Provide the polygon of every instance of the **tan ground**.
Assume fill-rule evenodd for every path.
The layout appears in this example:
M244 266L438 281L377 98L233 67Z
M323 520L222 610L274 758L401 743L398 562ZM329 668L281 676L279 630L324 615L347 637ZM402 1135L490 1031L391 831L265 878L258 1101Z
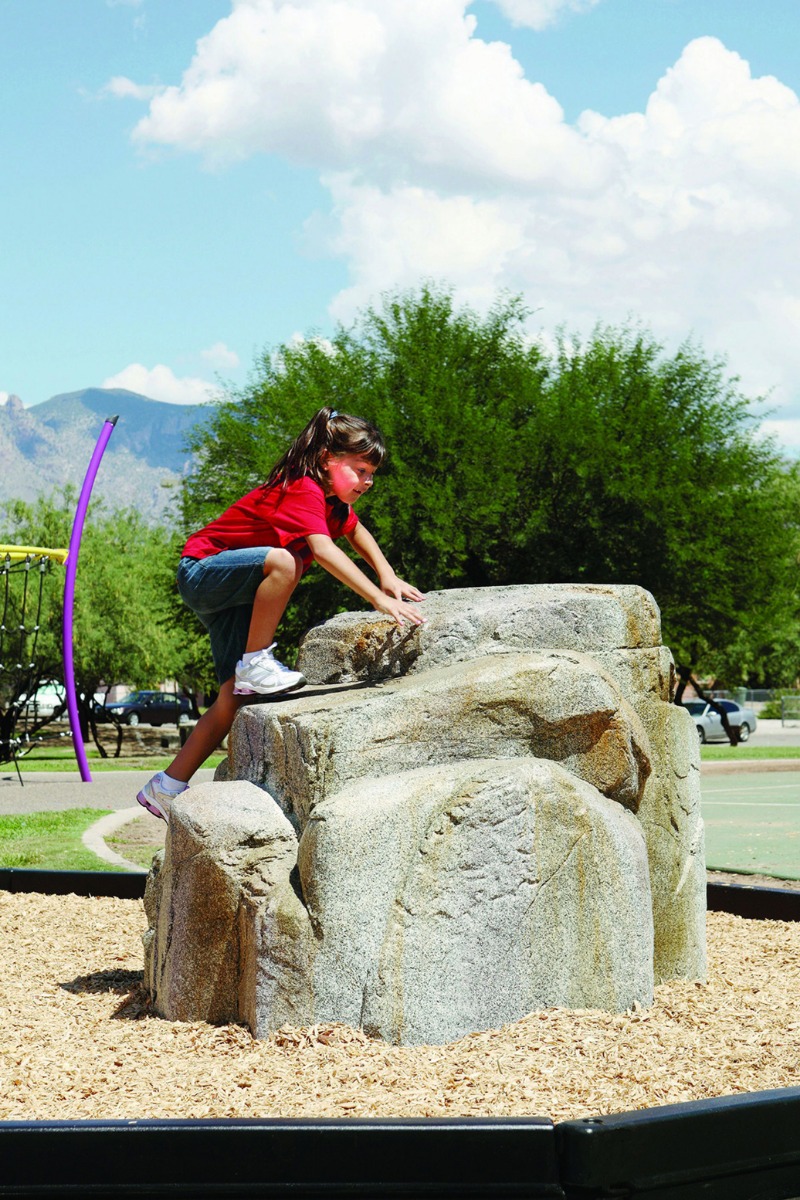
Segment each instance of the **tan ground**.
M707 984L683 983L659 987L653 1009L620 1015L557 1011L537 1012L499 1031L477 1034L443 1047L398 1048L370 1040L346 1026L286 1029L259 1044L242 1027L171 1023L149 1015L140 991L144 918L140 901L0 893L0 934L4 948L0 1003L0 1119L177 1117L539 1115L559 1120L731 1093L800 1085L800 923L750 922L724 914L709 915L710 970Z
M136 818L122 826L112 835L105 839L107 846L129 862L138 866L149 868L155 853L165 845L167 823L147 814Z

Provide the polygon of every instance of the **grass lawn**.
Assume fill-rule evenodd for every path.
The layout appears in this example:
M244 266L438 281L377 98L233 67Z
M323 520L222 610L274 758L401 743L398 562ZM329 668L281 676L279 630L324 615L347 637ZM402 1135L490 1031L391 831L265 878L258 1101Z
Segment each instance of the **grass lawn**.
M119 870L100 859L82 845L81 837L86 829L110 811L86 808L54 812L45 812L0 817L0 867L70 870Z
M91 773L109 771L132 770L146 770L157 771L167 767L174 756L169 754L160 755L138 756L127 755L120 758L102 758L96 749L86 747L86 754ZM71 747L36 747L18 761L23 774L27 771L78 771L75 755ZM214 769L227 756L221 752L210 756L202 766ZM13 770L13 764L9 764L8 769Z
M785 746L753 747L749 743L735 747L728 744L701 745L701 761L727 760L734 761L776 759L791 759L800 758L800 746Z

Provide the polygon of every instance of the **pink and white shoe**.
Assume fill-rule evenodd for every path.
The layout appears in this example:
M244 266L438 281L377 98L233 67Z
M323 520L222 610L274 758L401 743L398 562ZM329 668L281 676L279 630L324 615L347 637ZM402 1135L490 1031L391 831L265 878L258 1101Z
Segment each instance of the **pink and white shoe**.
M167 790L162 783L162 773L158 771L144 786L137 796L137 800L148 812L156 817L168 822L171 801L179 794L186 790L187 785L178 792Z

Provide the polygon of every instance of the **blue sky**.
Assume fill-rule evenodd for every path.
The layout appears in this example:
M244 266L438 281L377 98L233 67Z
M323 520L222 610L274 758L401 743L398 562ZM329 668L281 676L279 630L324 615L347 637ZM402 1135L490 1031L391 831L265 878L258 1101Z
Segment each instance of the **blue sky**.
M242 383L259 351L300 335L325 334L384 292L434 278L451 284L462 301L484 309L501 288L522 293L534 310L530 334L548 341L559 324L585 333L595 323L640 319L671 348L692 334L709 352L725 354L749 395L769 394L775 413L767 424L789 451L800 453L800 3L789 0L450 0L5 0L0 6L0 153L4 169L0 201L0 401L13 392L32 406L59 392L116 384L173 402L197 401L211 394L218 380Z

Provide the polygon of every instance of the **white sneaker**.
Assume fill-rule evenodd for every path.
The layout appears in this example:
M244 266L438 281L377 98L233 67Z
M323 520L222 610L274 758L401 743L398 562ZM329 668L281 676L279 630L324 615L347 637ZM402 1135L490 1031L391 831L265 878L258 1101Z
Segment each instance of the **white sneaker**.
M247 664L241 661L237 664L235 673L234 694L241 695L257 694L264 695L275 695L302 687L307 681L301 673L290 669L273 657L272 651L277 643L273 643L270 647L257 653Z
M171 802L180 792L169 791L162 786L161 777L161 771L151 778L137 795L137 801L151 814L164 820L168 823ZM186 787L180 790L185 791Z

